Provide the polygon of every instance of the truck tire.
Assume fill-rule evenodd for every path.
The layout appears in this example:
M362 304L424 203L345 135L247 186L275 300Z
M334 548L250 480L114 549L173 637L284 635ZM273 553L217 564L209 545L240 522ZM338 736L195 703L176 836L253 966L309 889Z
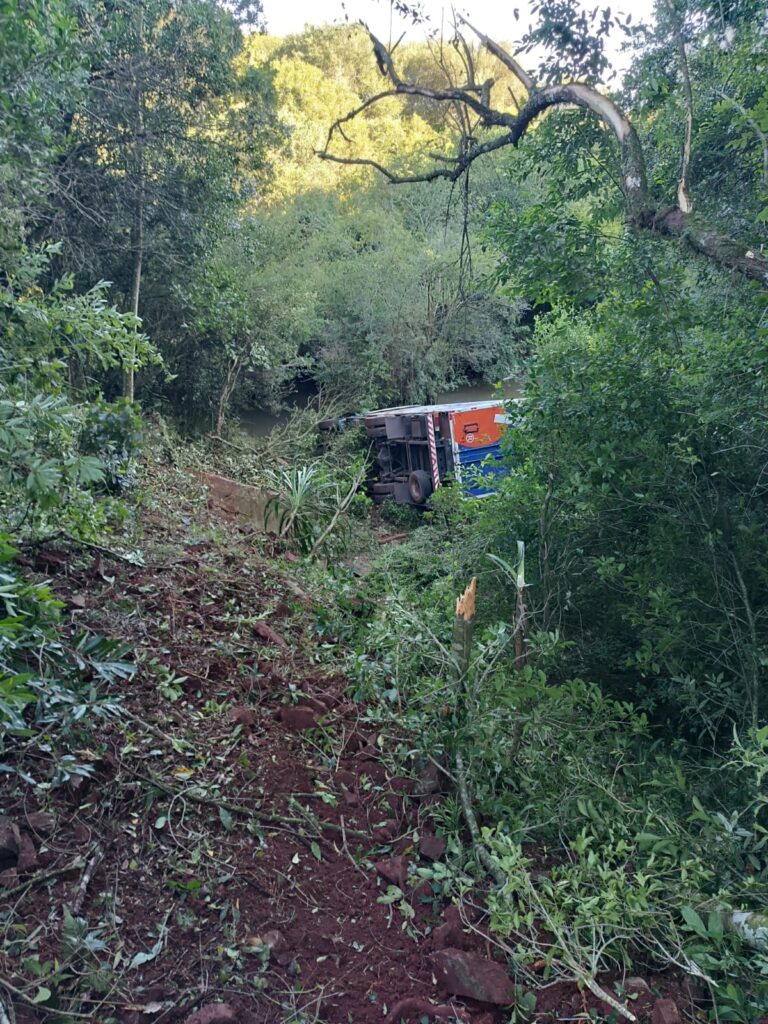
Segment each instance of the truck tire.
M408 486L409 494L412 504L417 505L424 505L433 491L433 482L428 472L421 470L416 470L410 473L408 480Z

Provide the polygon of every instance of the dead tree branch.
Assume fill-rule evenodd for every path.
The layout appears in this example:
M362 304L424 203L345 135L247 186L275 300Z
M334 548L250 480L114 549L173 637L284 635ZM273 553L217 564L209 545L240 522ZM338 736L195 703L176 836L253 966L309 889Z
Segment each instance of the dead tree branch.
M757 246L750 248L693 217L687 197L687 178L690 159L690 124L686 128L687 145L681 175L682 194L678 189L678 205L662 208L650 196L643 150L637 132L624 111L608 96L587 84L571 82L554 84L539 88L514 57L498 44L462 19L486 49L518 79L528 93L528 99L515 114L491 106L491 79L478 86L470 69L464 85L438 89L404 80L396 69L391 53L368 29L378 67L391 87L375 95L331 125L324 149L316 154L322 159L342 164L372 167L394 185L442 180L456 182L478 158L507 146L515 147L541 115L550 108L576 106L596 116L613 134L620 148L622 172L621 183L626 221L633 227L684 241L694 250L721 266L738 272L768 287L768 261ZM349 142L344 132L345 125L382 100L398 96L423 98L438 104L460 105L475 115L481 129L502 131L482 142L465 139L456 156L441 156L440 165L421 172L397 173L375 160L335 152L332 148L337 136Z
M692 149L693 119L693 97L688 60L683 32L682 21L676 10L673 0L666 0L669 13L678 56L682 80L685 111L685 127L677 194L678 207L685 214L691 214L693 209L689 188L689 180Z

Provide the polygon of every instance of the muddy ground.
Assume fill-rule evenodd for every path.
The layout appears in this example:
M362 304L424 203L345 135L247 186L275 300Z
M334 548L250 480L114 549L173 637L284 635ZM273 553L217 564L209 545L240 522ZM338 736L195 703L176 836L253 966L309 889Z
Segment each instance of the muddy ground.
M53 543L21 553L28 572L49 579L66 605L64 636L88 628L131 645L139 671L121 686L121 708L91 733L86 722L77 758L93 767L93 774L44 791L23 782L24 772L45 777L51 757L39 739L16 744L1 782L0 807L22 840L18 862L0 877L0 974L11 996L17 1022L82 1019L123 1024L317 1022L329 1024L446 1020L491 1024L510 1020L511 1010L458 994L440 955L469 954L469 974L491 964L484 991L504 977L500 955L484 929L481 891L457 908L443 901L440 888L416 873L443 856L444 844L433 816L445 781L427 758L396 768L390 758L396 738L378 733L366 708L350 698L336 640L319 625L317 601L299 563L266 557L261 536L241 519L206 504L193 486L159 489L141 515L143 565L95 548L71 548ZM533 1019L564 1020L611 1013L573 984L558 983L540 991ZM650 1015L661 990L640 987L634 1009Z

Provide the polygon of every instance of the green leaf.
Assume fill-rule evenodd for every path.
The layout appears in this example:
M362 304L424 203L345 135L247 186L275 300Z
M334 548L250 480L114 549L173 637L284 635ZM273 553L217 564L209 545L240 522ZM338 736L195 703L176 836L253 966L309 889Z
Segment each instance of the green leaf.
M318 862L322 862L322 854L319 845L316 841L312 841L310 848L312 853Z
M694 909L689 907L684 907L681 911L684 920L689 929L693 931L702 938L709 938L707 929L702 919Z
M29 471L26 482L26 490L33 496L40 496L49 494L56 490L62 479L61 473L53 461L50 461L33 466Z

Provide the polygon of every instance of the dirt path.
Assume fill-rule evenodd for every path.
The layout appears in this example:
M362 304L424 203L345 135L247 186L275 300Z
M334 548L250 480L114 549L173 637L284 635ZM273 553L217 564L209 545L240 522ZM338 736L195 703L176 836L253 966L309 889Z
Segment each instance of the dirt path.
M76 769L39 736L12 746L0 779L0 857L16 847L0 877L0 983L16 1011L9 1024L87 1020L103 1024L427 1024L438 1019L470 1024L501 1024L510 1020L511 982L479 916L452 906L437 880L423 877L446 852L440 833L440 773L428 759L412 763L410 776L397 775L393 753L399 738L378 733L375 711L350 697L343 645L329 632L334 594L306 577L302 563L265 557L262 538L241 521L206 506L199 489L155 482L142 517L143 565L111 557L107 551L42 548L21 557L29 571L49 580L66 605L62 640L70 646L83 627L130 644L138 672L122 685L120 706L95 725L84 721L74 742ZM540 987L532 1020L544 1024L614 1013L571 982ZM656 1014L658 994L682 995L671 979L633 980L632 1007L640 1020ZM475 892L464 904L482 906L482 893Z
M46 1014L28 1005L43 980L51 998L41 1001L86 1014L87 1019L132 1024L159 1021L225 1022L371 1022L424 1019L432 1001L444 1018L448 1011L436 991L431 930L442 921L440 894L414 872L442 851L433 837L434 772L419 779L391 778L383 756L389 743L364 722L365 709L348 698L345 679L333 670L333 638L318 633L312 599L303 592L301 573L276 568L259 554L249 529L211 512L203 530L188 527L200 511L169 495L168 503L144 515L146 565L131 565L107 555L46 548L25 557L30 570L45 576L66 602L72 632L84 626L130 643L141 667L124 687L122 709L90 736L85 730L77 758L93 770L47 792L4 782L3 809L24 836L28 857L3 878L13 897L13 925L25 940L12 946L6 919L1 974L20 994L15 1003L18 1022L45 1019ZM471 1019L456 1003L455 1020ZM475 1021L493 1020L476 1006ZM40 775L50 767L37 752Z

